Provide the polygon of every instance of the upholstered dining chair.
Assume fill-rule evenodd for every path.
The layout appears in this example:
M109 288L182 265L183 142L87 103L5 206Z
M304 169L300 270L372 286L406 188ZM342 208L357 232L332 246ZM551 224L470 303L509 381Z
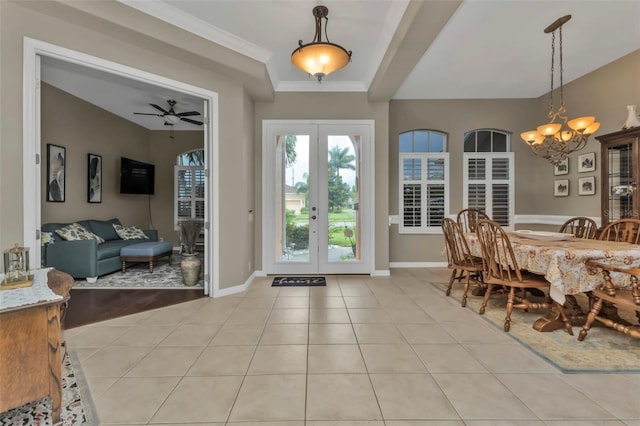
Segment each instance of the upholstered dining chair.
M476 231L476 225L479 220L486 219L491 219L484 211L477 209L470 208L461 210L457 215L456 220L463 232L467 233Z
M467 302L467 294L472 281L482 287L482 259L472 255L460 226L453 220L449 218L444 218L442 222L442 228L445 241L448 263L448 267L451 271L448 287L446 291L446 296L450 295L453 283L457 279L465 278L463 294L460 306L465 307ZM458 276L458 270L461 274Z
M599 240L610 241L626 242L634 244L640 244L640 219L626 218L612 222L603 229L598 238Z
M591 292L591 306L585 323L578 336L579 341L583 341L595 320L604 325L634 338L640 339L640 286L639 282L640 272L640 267L617 266L610 263L608 259L588 259L585 263L591 272L601 273L603 277L603 283ZM607 318L600 313L604 302L608 302L614 305L619 310L628 311L635 313L636 323L632 324L623 319ZM615 286L611 277L611 272L625 274L630 278L630 287L620 288Z
M568 334L573 335L571 324L561 305L553 302L549 296L550 283L542 276L520 270L509 237L502 227L496 222L487 219L478 221L476 231L482 250L484 284L487 286L479 313L483 315L494 286L503 286L509 290L506 305L506 315L504 325L504 331L509 332L511 324L511 315L514 308L526 310L533 309L550 309L554 306L558 309ZM527 294L528 289L538 289L546 292L546 300L542 302L534 302L528 299Z
M592 219L587 217L573 217L565 222L560 228L559 233L566 233L574 235L576 238L589 239L595 239L597 230L597 226L596 222Z

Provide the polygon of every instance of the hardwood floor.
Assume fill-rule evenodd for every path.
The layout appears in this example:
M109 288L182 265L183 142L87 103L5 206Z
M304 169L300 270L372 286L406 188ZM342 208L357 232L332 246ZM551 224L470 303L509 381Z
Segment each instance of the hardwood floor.
M68 329L105 320L188 301L203 297L206 297L201 289L187 290L168 290L146 289L119 290L79 289L71 289L70 298L63 321L63 328Z

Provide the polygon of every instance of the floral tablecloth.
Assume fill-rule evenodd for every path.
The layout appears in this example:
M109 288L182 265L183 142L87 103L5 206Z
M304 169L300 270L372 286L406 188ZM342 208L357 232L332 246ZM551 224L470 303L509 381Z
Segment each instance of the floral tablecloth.
M603 282L602 274L590 272L584 263L587 258L604 258L614 264L640 266L640 246L628 243L593 240L577 239L561 241L542 241L524 238L510 232L509 236L519 268L542 275L551 283L550 295L557 303L565 304L565 295L572 295L593 290ZM481 249L476 234L465 234L471 253L477 256L481 256ZM623 274L611 273L612 279L617 286L630 286L630 276Z

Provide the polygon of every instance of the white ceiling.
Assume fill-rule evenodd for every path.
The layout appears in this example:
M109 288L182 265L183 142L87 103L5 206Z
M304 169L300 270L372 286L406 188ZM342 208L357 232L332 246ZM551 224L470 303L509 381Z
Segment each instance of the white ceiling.
M536 98L548 92L550 85L551 35L543 32L544 28L563 15L572 14L572 19L563 26L564 46L564 78L565 84L640 48L640 0L573 0L561 1L539 0L466 0L457 9L439 34L430 45L413 70L400 77L393 99ZM331 0L322 2L303 0L155 0L118 0L124 4L265 64L274 91L368 91L409 5L409 0ZM149 102L165 107L167 99L176 99L176 112L196 110L202 111L202 102L177 93L104 76L96 71L87 76L83 70L49 60L43 70L43 79L90 102L149 128L165 129L160 117L132 116L133 111L155 113ZM352 62L344 69L327 76L321 84L291 65L290 56L299 39L306 43L312 41L314 33L313 6L320 4L329 7L328 40L353 51ZM180 123L175 130L192 129L197 126ZM411 42L404 49L420 49ZM75 73L72 78L64 78L64 73Z

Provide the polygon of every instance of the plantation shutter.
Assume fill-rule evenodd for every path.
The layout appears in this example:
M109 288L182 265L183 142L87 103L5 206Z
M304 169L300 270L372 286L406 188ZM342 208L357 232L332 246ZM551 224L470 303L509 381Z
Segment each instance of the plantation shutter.
M513 153L464 153L464 208L473 208L483 210L495 221L504 227L513 228L514 216L514 186Z
M174 171L174 181L175 195L174 216L175 226L178 230L178 225L181 221L194 219L199 220L204 220L205 200L205 195L204 191L205 183L205 172L203 166L175 166Z

